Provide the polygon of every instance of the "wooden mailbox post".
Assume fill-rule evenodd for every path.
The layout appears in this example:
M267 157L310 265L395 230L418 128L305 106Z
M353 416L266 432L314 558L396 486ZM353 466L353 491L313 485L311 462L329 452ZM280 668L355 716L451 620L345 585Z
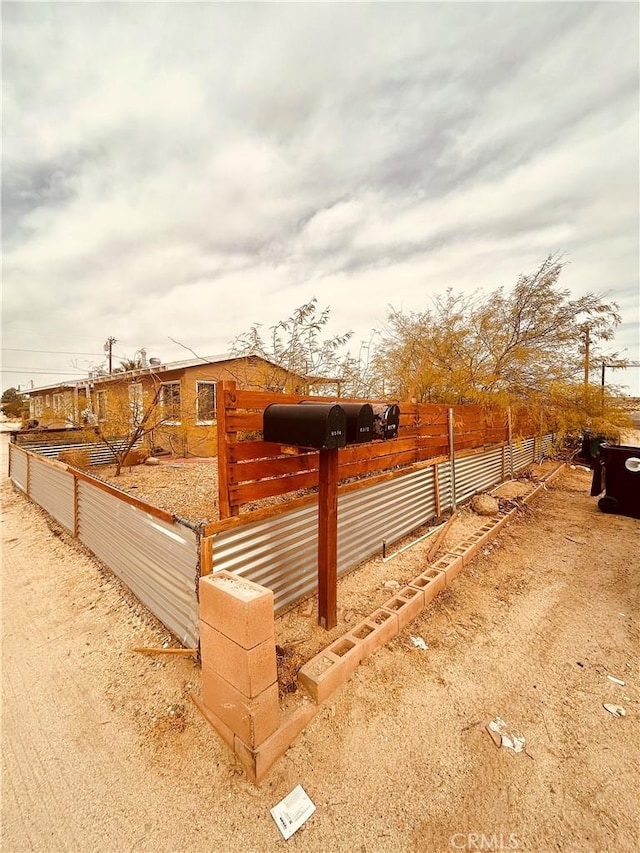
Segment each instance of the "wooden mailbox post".
M318 535L318 624L328 631L337 625L337 517L338 449L320 449L319 456Z

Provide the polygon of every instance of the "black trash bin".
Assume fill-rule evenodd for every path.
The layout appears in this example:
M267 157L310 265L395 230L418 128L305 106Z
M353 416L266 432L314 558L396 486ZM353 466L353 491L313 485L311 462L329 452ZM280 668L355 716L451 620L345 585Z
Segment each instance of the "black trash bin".
M588 464L591 468L595 468L598 457L599 448L602 443L619 445L619 439L601 434L593 433L590 429L586 429L583 433L580 451L575 461L582 461Z
M593 473L591 495L596 496L606 492L598 501L599 508L602 512L621 514L640 519L640 447L601 444Z

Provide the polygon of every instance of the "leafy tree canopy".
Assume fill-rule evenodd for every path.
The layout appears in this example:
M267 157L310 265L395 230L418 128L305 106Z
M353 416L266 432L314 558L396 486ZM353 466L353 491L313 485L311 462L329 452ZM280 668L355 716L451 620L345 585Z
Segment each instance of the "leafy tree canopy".
M9 387L2 394L0 407L5 415L9 418L19 418L24 410L25 406L24 396L14 387Z
M558 282L564 264L559 256L550 256L533 273L521 276L511 291L500 288L494 292L470 298L449 292L443 297L436 297L431 308L424 311L407 313L391 308L377 357L378 370L388 378L392 392L400 398L439 402L465 402L500 396L513 400L538 395L564 384L574 384L582 375L585 344L590 347L592 363L595 357L597 341L610 340L620 319L617 304L604 302L599 295L590 293L575 299Z
M264 336L261 324L255 322L248 331L238 336L231 344L232 353L237 356L259 356L278 365L291 373L304 377L319 377L336 378L340 376L343 362L339 352L354 333L350 331L338 335L326 336L326 330L330 317L330 307L319 310L315 296L310 301L295 309L291 316L269 328L268 333ZM282 377L274 374L271 390L281 390Z

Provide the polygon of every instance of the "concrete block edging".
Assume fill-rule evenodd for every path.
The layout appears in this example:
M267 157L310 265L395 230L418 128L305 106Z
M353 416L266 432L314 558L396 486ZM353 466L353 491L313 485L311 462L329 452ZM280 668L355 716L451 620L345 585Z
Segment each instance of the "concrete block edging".
M385 645L419 614L443 589L450 585L462 568L470 563L482 547L494 538L516 513L515 508L504 515L490 518L480 529L429 565L394 596L357 625L335 640L305 664L298 672L298 679L309 695L311 701L307 701L281 721L277 729L255 748L248 746L194 694L189 695L202 714L232 750L243 767L250 781L258 785L273 766L320 711L329 698L349 679L363 661L377 649ZM522 498L528 504L565 466L561 465Z

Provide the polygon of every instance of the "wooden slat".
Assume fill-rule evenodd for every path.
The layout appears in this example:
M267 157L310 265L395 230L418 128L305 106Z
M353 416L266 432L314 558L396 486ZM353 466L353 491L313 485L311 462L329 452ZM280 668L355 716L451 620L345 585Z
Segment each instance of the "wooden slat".
M264 480L257 482L234 485L230 487L230 495L232 504L236 506L269 497L281 495L293 491L318 486L318 472L309 473L294 474L287 477Z
M250 511L238 516L207 523L201 529L201 536L206 537L213 537L217 534L272 517L286 511L297 509L317 502L317 494L309 494L289 500L284 504L273 505ZM439 456L420 463L411 465L401 470L388 471L353 482L339 484L339 495L347 494L363 488L388 482L399 476L436 465L447 461L447 456Z
M249 441L239 441L229 447L229 459L232 463L246 461L251 461L261 459L279 457L285 455L301 455L310 451L296 448L287 448L287 454L283 453L283 445L276 443L257 440L251 440Z
M340 450L339 457L341 464L347 464L358 461L375 458L389 456L401 451L409 450L415 448L415 440L410 438L406 439L397 438L384 441L382 440L360 444L356 444L350 445Z
M305 397L298 395L270 392L237 389L233 394L233 402L234 408L241 409L250 409L263 410L268 405L272 403L285 404L298 404L302 399L307 399L319 402L349 402L348 398L341 398L338 401L335 396L328 397L312 396ZM225 399L231 400L231 397Z
M227 432L252 431L262 431L263 427L263 416L262 412L255 412L227 410Z
M377 460L374 470L396 466L398 454L402 454L402 464L406 462L408 453L413 453L415 462L428 456L446 452L446 443L441 439L420 439L419 443L412 439L404 440L396 439L388 441L378 441L365 444L351 445L339 451L340 477L344 478L342 471L343 467L367 462L367 460ZM318 469L318 453L308 453L301 456L288 456L230 465L229 482L234 485L241 483Z
M372 472L405 465L416 462L415 451L411 450L389 456L376 459L371 459L353 463L340 467L340 477L344 478L358 476Z
M305 471L317 470L319 463L319 453L296 456L279 457L275 459L233 464L229 466L229 482L233 485L244 482L284 476Z

